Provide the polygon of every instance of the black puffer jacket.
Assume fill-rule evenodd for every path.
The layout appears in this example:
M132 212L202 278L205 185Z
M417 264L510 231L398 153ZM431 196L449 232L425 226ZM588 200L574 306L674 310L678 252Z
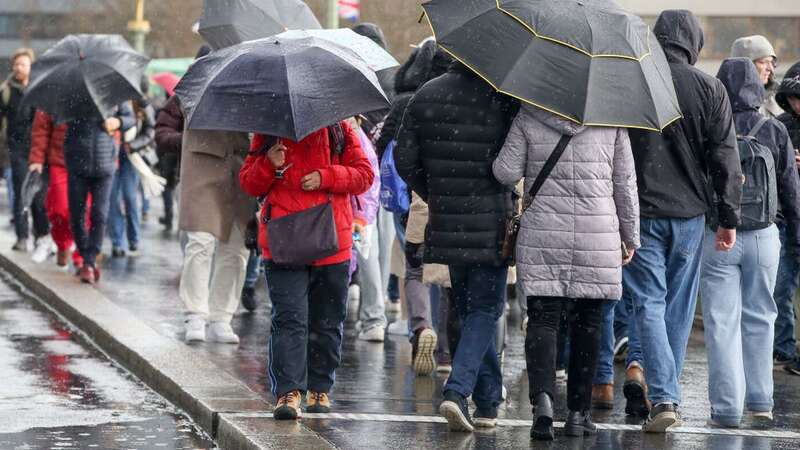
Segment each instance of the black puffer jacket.
M11 158L27 160L29 153L31 141L31 130L35 114L35 109L31 107L22 105L21 102L24 95L24 87L12 78L0 85L0 123L4 118L6 122L6 136Z
M385 120L376 148L379 158L382 158L384 152L389 143L396 138L408 103L416 91L427 82L445 73L452 62L452 58L439 48L433 40L428 40L421 46L413 51L409 58L400 68L397 72L395 80L395 98L391 109Z
M731 107L725 88L720 81L693 67L703 46L704 38L699 22L691 12L684 10L667 10L661 14L653 30L668 59L678 100L684 117L659 133L630 129L629 134L635 159L640 203L641 216L655 218L690 218L707 213L715 203L719 223L725 228L734 229L739 223L741 192L741 170ZM713 201L709 186L713 187L715 196Z
M793 96L800 99L800 62L792 66L787 72L778 90L776 97L778 104L787 112L778 117L778 118L786 127L790 135L794 149L800 149L800 115L793 111L787 100L787 96Z
M103 120L98 116L91 116L69 122L64 144L65 163L70 174L87 178L102 177L112 175L116 169L118 152L119 148L114 137L108 134L103 127ZM120 132L124 133L136 124L134 115L130 102L126 102L117 107L117 112L112 117L118 118L121 122Z
M512 213L511 190L497 181L492 174L492 165L503 145L511 123L518 109L518 104L515 100L497 93L486 83L462 65L455 63L447 73L425 84L409 102L398 137L395 161L398 172L412 190L425 200L429 207L429 220L425 243L425 262L448 264L503 264L500 253L505 221Z

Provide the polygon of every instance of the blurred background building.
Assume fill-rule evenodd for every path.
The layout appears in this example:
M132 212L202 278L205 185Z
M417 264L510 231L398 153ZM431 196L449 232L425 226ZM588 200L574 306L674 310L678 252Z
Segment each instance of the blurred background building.
M800 0L617 0L621 5L644 18L652 24L660 11L669 8L692 9L701 19L707 37L700 67L713 74L721 61L726 57L735 38L746 35L763 34L771 40L779 56L779 69L785 69L800 58ZM85 32L96 33L121 33L129 36L127 25L134 15L135 0L0 0L0 71L5 72L7 65L7 57L15 48L26 45L41 51L67 33ZM148 54L155 58L192 57L202 40L190 30L199 15L203 0L145 0L145 17L150 22L152 31L147 36L146 47ZM376 23L384 29L392 53L400 59L405 58L411 50L411 45L419 42L431 33L425 20L419 22L421 11L419 0L350 0L346 4L358 4L358 20ZM326 23L326 16L331 0L307 0L322 22ZM339 26L350 26L355 22L342 18ZM348 11L348 17L354 17L352 11Z

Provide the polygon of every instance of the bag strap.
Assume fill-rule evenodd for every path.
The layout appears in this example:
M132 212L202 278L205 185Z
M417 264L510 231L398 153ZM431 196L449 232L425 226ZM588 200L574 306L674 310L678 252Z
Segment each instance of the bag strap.
M562 135L558 143L534 181L529 191L523 206L523 211L530 207L535 197L561 157L572 138L570 135Z
M748 136L746 137L755 138L757 134L761 129L767 122L769 120L767 117L763 116L760 119L747 135Z

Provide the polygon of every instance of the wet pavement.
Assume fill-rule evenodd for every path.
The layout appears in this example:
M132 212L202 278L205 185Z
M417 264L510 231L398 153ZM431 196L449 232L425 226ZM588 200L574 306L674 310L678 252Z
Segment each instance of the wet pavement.
M347 323L342 362L332 395L335 413L318 418L306 417L301 424L279 424L279 431L288 435L310 430L332 445L341 448L591 448L606 449L629 448L665 449L704 448L729 449L767 449L800 448L800 379L780 371L775 371L775 427L768 430L752 430L747 422L741 430L715 430L708 427L709 410L706 398L707 370L701 332L696 330L691 340L682 381L684 400L682 407L685 428L667 435L645 436L639 430L640 421L625 416L621 388L624 368L617 366L616 405L612 412L594 412L595 420L604 425L597 438L567 439L557 433L557 442L544 445L531 442L528 437L531 416L518 307L513 304L507 319L509 330L504 368L504 383L508 390L508 398L500 409L501 426L494 431L471 434L449 433L437 414L445 376L415 377L410 365L411 349L405 337L389 336L383 345L358 341L352 322ZM115 303L126 308L165 336L180 340L183 334L182 311L177 292L181 262L180 246L176 232L164 232L155 220L159 213L153 210L150 222L142 225L141 256L113 259L107 256L103 262L103 280L97 288ZM258 289L260 306L253 314L240 308L232 325L243 340L239 346L206 343L194 345L221 369L236 377L269 402L273 402L266 375L266 346L269 329L269 308L262 279ZM243 415L253 428L275 433L275 424L270 424L269 411L259 414ZM556 421L565 417L565 384L561 382L556 403Z
M0 449L130 448L203 449L213 448L213 443L189 420L160 397L111 362L44 308L4 273L0 272L0 392Z

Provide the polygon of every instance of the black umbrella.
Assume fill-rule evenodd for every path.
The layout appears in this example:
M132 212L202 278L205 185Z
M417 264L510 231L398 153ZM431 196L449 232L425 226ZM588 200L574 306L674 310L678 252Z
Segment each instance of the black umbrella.
M320 24L308 6L302 0L204 0L202 15L199 24L199 32L208 43L216 49L220 49L244 42L274 35L290 29L318 29L322 28Z
M119 104L129 100L143 97L140 88L142 76L149 61L147 57L137 52L119 35L68 35L46 52L33 66L30 83L23 101L27 105L39 108L50 113L59 123L91 115L99 115L105 118L111 116Z
M438 44L453 56L478 74L499 91L583 125L614 126L660 130L681 116L667 60L654 35L640 18L626 12L610 0L516 0L512 1L484 0L430 0L424 7Z
M387 108L389 104L374 73L362 59L348 49L326 40L313 37L295 38L272 37L254 41L250 41L214 52L194 62L176 88L190 129L256 132L283 137L298 141L319 129L358 114Z

